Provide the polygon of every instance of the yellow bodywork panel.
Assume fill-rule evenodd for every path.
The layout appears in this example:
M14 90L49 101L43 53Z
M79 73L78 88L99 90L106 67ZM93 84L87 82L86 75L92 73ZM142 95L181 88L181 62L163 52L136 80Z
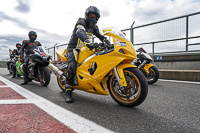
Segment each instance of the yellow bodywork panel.
M126 55L131 57L132 59L130 63L134 60L133 59L137 58L136 56L136 52L131 42L121 37L120 37L117 35L111 32L107 32L103 35L112 36L113 41L114 45L115 43L114 48L116 52L120 50L123 50ZM122 46L119 44L123 43L127 45L126 46Z
M57 50L56 51L57 56L63 61L67 61L66 57L65 56L67 49L66 47L65 49L61 49Z
M79 64L83 62L86 58L93 54L95 54L91 51L90 51L88 47L84 46L82 47L81 47L79 52L78 61L77 60L78 64Z

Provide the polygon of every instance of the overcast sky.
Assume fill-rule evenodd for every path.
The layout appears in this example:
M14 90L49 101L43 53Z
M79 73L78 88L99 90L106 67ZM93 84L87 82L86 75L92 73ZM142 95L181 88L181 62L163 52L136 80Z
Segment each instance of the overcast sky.
M114 27L121 29L129 28L134 20L136 25L146 24L144 23L152 22L178 16L180 15L192 13L200 10L200 0L70 0L72 1L66 0L0 0L0 60L3 59L8 58L8 49L14 49L17 42L21 43L23 39L28 39L28 33L31 29L37 32L38 36L37 40L41 42L42 46L51 47L56 43L63 44L68 42L75 24L78 18L84 17L84 14L87 7L91 6L95 6L100 9L101 16L99 20L97 25L101 28Z

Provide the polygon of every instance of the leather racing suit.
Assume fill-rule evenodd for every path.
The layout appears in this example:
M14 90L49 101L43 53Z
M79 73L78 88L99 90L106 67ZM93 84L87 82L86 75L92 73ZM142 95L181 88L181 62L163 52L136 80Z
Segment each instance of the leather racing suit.
M24 82L28 82L28 73L27 69L29 61L29 58L30 54L34 54L33 50L38 46L42 46L40 42L39 41L35 41L31 42L30 40L24 40L22 43L21 51L20 56L21 59L23 59L24 55L24 51L25 53L25 57L23 65L24 75Z
M75 48L79 48L85 45L84 42L89 39L91 39L92 35L94 35L98 38L103 42L103 41L105 38L104 36L100 34L99 30L97 25L96 25L93 27L88 27L84 18L79 18L74 28L73 33L69 42L67 49L66 55L68 64L67 77L66 84L71 85L73 84L73 82L75 74L77 67L77 63L75 59L75 57L73 51ZM85 46L89 47L88 45Z
M20 55L20 51L22 51L20 49L18 50L19 49L14 49L13 51L14 55Z

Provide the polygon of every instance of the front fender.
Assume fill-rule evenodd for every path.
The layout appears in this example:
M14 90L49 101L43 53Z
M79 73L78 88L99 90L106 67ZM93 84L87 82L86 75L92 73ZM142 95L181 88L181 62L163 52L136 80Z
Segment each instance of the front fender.
M118 64L120 65L116 66L117 72L119 76L121 85L123 86L127 86L126 79L125 78L124 71L122 71L126 68L131 68L135 67L133 68L137 67L137 66L130 64Z
M149 75L149 68L155 65L151 64L146 64L144 65L144 69Z

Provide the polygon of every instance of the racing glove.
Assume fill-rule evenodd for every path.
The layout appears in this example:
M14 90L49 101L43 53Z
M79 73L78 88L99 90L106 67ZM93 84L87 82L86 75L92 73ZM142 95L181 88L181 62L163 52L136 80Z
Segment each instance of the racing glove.
M86 39L84 42L84 43L90 50L95 49L96 49L100 46L99 45L98 43L91 43L89 39Z
M103 41L106 45L107 44L108 47L111 48L112 48L112 45L109 40L105 37Z

